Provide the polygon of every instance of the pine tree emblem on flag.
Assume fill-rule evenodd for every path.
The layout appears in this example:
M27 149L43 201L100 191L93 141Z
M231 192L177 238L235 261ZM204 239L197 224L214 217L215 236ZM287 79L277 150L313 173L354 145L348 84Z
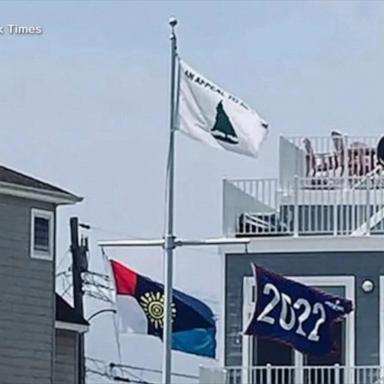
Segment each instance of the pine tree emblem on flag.
M217 106L217 112L215 124L210 133L218 140L231 144L238 144L238 138L234 129L229 119L224 110L222 101L221 100Z
M180 78L178 100L178 126L180 130L193 138L217 148L233 151L256 158L262 143L268 132L268 124L252 109L239 99L225 91L215 84L202 76L183 61L179 61L179 71Z

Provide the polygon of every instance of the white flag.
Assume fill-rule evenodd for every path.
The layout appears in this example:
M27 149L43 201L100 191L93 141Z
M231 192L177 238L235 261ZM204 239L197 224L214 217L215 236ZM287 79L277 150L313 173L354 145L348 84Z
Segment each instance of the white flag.
M193 138L217 148L226 149L256 158L261 144L268 132L268 124L253 110L241 100L228 93L221 88L198 73L184 62L180 61L180 77L178 101L178 128Z

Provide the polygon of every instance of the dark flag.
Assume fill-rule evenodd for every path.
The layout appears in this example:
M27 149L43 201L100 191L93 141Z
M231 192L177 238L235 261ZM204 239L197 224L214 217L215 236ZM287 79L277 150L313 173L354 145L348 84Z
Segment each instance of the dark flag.
M335 347L332 338L332 323L343 316L351 312L353 308L351 301L319 290L294 281L253 264L253 269L256 282L256 301L254 313L244 334L274 339L289 345L303 353L311 355L322 355L332 352Z
M164 303L164 287L161 283L154 281L147 277L140 275L126 266L111 259L111 264L115 282L118 311L121 321L121 332L129 332L147 334L163 339ZM211 309L201 301L174 288L173 292L172 309L172 348L182 352L214 358L216 347L216 320Z

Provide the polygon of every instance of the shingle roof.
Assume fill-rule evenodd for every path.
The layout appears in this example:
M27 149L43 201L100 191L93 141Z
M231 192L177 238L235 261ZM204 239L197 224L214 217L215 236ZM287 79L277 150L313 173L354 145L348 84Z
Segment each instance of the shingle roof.
M75 200L81 200L80 198L69 192L65 190L50 184L37 179L6 167L0 165L0 182L11 184L19 186L32 188L37 189L44 191L52 192L66 195L71 198Z
M66 302L61 296L56 293L56 321L58 321L75 324L83 325L88 326L89 324L81 315L77 313L75 309Z

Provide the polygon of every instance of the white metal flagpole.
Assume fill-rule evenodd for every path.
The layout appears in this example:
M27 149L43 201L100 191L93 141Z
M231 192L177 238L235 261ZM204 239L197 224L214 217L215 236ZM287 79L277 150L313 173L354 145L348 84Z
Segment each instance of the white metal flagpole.
M164 250L164 305L163 348L162 384L171 384L172 340L172 302L173 294L172 290L173 278L173 252L176 247L191 246L209 246L239 244L248 244L251 239L243 238L224 238L202 239L179 239L174 236L174 168L176 117L176 105L178 96L176 91L177 81L177 44L175 30L177 23L176 18L170 18L169 23L171 27L171 70L170 93L170 132L169 147L166 174L166 196L165 219L165 231L163 239L140 239L120 240L102 241L98 242L99 246L104 247L138 247L161 246Z
M174 212L173 213L174 203L174 163L175 141L175 99L177 47L175 29L178 21L174 18L170 18L169 23L171 27L171 68L170 101L170 134L169 147L166 176L166 200L165 223L164 248L164 316L163 339L163 361L162 384L171 384L172 341L172 299L173 269L173 253L175 246L175 238L173 230Z

